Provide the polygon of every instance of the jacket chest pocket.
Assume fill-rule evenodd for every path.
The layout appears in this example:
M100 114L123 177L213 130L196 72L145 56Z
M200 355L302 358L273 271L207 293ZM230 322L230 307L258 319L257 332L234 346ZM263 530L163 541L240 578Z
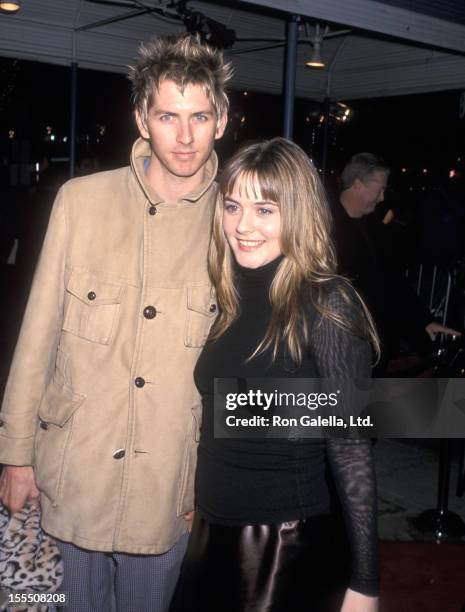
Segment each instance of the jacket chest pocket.
M209 284L205 286L193 287L187 287L187 314L185 336L185 345L191 347L201 347L204 345L211 327L217 315L217 305L213 290Z
M68 296L64 316L63 329L81 338L106 345L111 343L117 327L124 285L105 281L92 274L73 271L70 277L66 288Z

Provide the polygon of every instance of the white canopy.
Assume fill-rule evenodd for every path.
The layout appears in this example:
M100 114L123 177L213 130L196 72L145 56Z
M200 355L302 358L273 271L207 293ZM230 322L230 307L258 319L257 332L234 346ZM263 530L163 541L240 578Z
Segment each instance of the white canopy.
M458 20L452 9L440 17L404 9L398 5L439 4L424 0L387 0L380 2L369 0L256 0L229 2L224 0L216 2L188 2L187 6L235 30L239 39L276 39L272 42L237 41L227 53L235 61L234 87L280 94L283 80L284 46L268 48L284 40L286 13L294 13L310 20L310 30L301 27L300 36L303 40L314 31L313 26L318 22L323 29L329 25L328 37L324 37L321 52L327 67L323 70L309 69L304 63L312 51L309 42L299 44L297 66L296 96L320 100L329 95L333 99L345 100L465 88L465 24L465 7L452 0L441 0L444 8L456 6L461 12ZM149 12L131 18L80 30L84 26L126 14L141 12L141 5L156 8L169 5L167 1L149 0L138 2L121 1L121 6L94 3L87 0L22 0L21 10L15 14L0 13L0 55L63 65L76 61L80 67L124 73L135 56L139 42L155 35L185 30L182 23L171 18L174 9L167 9L165 18Z

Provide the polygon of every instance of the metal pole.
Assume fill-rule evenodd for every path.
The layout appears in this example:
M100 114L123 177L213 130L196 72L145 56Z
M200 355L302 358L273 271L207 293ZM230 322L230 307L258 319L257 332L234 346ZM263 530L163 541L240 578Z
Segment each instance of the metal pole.
M461 517L457 514L448 510L449 484L450 479L451 459L450 440L443 439L440 443L439 472L437 496L437 508L424 511L418 516L411 519L411 523L419 530L433 535L437 542L441 542L448 538L462 538L465 534L465 524Z
M327 163L328 145L329 131L330 111L330 98L325 96L324 103L324 123L323 140L322 163L322 174L323 180L326 176Z
M286 55L284 81L284 117L283 136L291 141L293 137L294 102L295 98L296 66L297 60L298 30L298 26L300 18L296 15L292 15L287 23L286 30Z
M450 480L451 460L450 441L448 440L441 439L440 444L439 467L440 465L438 480L437 503L437 508L439 516L442 517L447 513L448 509L449 486Z
M76 156L76 130L77 108L77 78L78 66L77 62L72 62L71 67L71 104L70 127L70 152L69 156L70 160L70 178L73 178L75 174Z
M451 291L452 279L451 273L449 272L448 271L447 280L447 286L445 300L444 310L442 320L442 325L445 326L447 322L448 311L450 295Z
M326 96L324 100L324 116L325 118L323 136L322 165L322 174L324 180L326 178L327 160L329 145L328 141L329 139L329 129L330 113L331 101L332 87L333 71L337 61L343 50L346 43L347 37L345 37L341 42L334 55L328 68L327 81Z
M153 12L151 8L147 7L148 8L142 8L131 12L105 19L90 23L76 28L76 32L84 31L105 25L123 21L129 19L139 16L144 14Z

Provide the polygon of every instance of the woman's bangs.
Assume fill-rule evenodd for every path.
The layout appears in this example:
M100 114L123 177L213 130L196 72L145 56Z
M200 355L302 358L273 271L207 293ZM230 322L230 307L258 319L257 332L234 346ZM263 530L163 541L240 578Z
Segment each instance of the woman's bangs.
M253 155L249 152L245 155L239 155L227 164L222 174L219 183L222 195L231 194L235 191L243 197L252 200L268 200L280 204L284 198L287 184L292 186L293 180L287 180L285 169L281 168L273 157L261 151L253 151Z
M274 202L279 205L282 197L277 188L277 182L268 173L262 172L258 169L253 169L240 172L234 177L230 177L230 179L226 193L231 194L235 189L240 196L250 200L265 201L269 201Z
M254 172L237 168L230 173L225 179L221 189L224 195L230 195L236 190L240 196L249 199L261 199L261 193L260 186L256 181Z
M255 174L254 179L255 183L259 186L261 197L260 199L274 202L280 206L283 198L282 190L282 186L280 186L280 182L275 175L275 174L265 170L258 169Z

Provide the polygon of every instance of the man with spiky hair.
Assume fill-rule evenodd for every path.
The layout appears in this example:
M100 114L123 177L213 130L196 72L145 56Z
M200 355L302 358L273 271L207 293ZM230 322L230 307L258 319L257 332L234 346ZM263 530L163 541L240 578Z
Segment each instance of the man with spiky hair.
M193 508L193 485L200 406L192 375L193 367L217 312L206 265L217 165L213 144L223 134L227 120L228 100L224 90L232 70L219 53L190 35L157 38L141 47L139 61L130 69L136 120L141 136L134 145L129 167L70 180L61 188L54 205L11 370L0 418L0 460L5 466L0 481L0 499L12 512L40 498L43 528L58 540L65 566L64 588L70 611L166 612L185 550L190 512Z

